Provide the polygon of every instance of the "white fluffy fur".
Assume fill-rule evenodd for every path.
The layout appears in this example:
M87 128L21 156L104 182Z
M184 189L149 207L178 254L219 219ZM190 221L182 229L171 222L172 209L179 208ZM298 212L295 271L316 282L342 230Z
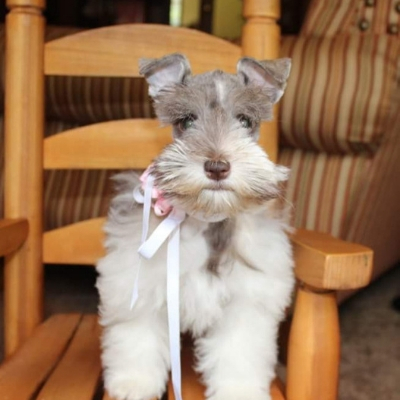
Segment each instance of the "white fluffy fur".
M181 233L181 331L191 330L196 338L197 368L202 374L207 388L207 399L212 400L269 400L269 386L274 374L277 353L276 346L277 327L289 302L293 282L291 248L285 232L286 225L265 208L255 213L243 213L238 215L232 247L236 250L237 256L221 268L219 276L213 275L204 268L209 253L203 233L209 224L190 217L183 222ZM143 261L140 277L139 300L132 311L129 304L138 263L137 249L140 243L142 210L132 204L132 189L138 181L134 174L126 173L118 178L123 187L122 191L114 200L106 229L108 236L106 243L108 254L98 264L99 279L97 284L101 298L101 320L104 327L102 360L105 370L105 385L111 396L125 400L146 400L161 395L165 387L169 366L168 332L166 306L166 247L162 247L152 260ZM154 215L151 221L151 230L160 222ZM254 265L258 270L248 267Z
M291 249L279 211L272 199L280 195L279 182L286 179L288 169L273 164L257 142L259 121L270 118L276 91L283 89L290 67L289 60L259 62L246 58L239 61L237 77L217 71L191 77L189 63L183 55L175 54L160 59L144 61L141 70L150 84L150 94L154 97L157 114L161 121L173 124L174 142L165 148L155 161L152 172L157 186L172 205L184 210L188 215L181 228L180 261L180 303L181 331L191 331L195 339L198 371L203 375L208 400L270 400L269 387L274 374L277 355L276 341L278 326L289 303L294 280ZM132 191L138 181L134 173L126 173L116 177L121 189L112 204L106 230L107 255L98 262L101 322L104 327L102 360L106 388L111 396L119 400L148 400L161 395L164 390L170 366L166 298L166 245L162 247L151 260L142 260L139 284L139 297L134 309L130 310L130 301L138 264L137 250L140 244L142 224L142 208L133 204ZM222 161L230 166L229 175L220 180L205 173L206 161ZM160 220L152 215L150 232L157 226ZM224 223L208 224L225 218Z

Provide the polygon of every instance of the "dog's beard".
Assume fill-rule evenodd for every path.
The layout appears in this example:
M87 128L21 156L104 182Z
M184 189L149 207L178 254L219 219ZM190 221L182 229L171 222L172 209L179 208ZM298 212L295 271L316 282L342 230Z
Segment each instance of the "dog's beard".
M200 219L215 220L232 217L241 212L259 208L272 199L277 197L280 192L279 182L287 179L287 168L276 165L270 161L262 149L250 139L243 139L236 141L230 141L223 151L218 152L229 156L224 157L230 162L231 171L227 179L217 181L208 179L204 171L204 164L210 151L199 151L198 143L188 143L178 140L166 147L162 154L155 160L154 167L155 183L158 188L173 206L180 208L190 215L198 216ZM205 148L203 142L201 148Z

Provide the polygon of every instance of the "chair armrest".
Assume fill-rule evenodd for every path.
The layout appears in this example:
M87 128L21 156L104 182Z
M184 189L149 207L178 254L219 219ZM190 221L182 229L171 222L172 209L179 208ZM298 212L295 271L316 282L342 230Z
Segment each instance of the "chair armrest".
M288 346L287 379L286 395L287 400L311 399L337 400L338 389L340 354L340 333L336 294L335 290L352 289L362 287L369 283L372 271L373 251L367 247L337 239L328 234L299 229L291 238L293 243L295 263L295 275L301 282L297 290Z
M28 221L24 219L4 219L0 221L0 257L8 254L16 250L20 247L27 237L29 229Z
M295 274L298 279L306 284L318 289L329 290L343 290L359 288L365 286L370 282L373 265L373 251L365 246L348 242L335 238L329 234L300 229L291 236L294 250L295 266Z

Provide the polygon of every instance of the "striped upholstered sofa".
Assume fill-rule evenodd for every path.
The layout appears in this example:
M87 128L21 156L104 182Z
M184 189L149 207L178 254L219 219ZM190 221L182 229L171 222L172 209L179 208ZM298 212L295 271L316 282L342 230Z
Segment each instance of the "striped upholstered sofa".
M371 246L375 252L375 276L400 260L400 131L399 48L400 5L398 1L312 0L300 36L283 38L282 55L293 57L293 71L282 103L280 116L281 138L280 163L290 166L292 171L287 188L287 200L293 204L293 222L295 226L332 233L336 236ZM46 136L67 128L111 119L145 117L153 113L143 80L122 78L93 78L49 77L46 82ZM115 171L52 171L47 173L45 180L45 226L50 229L88 218L105 214L112 191L112 184L109 178ZM48 40L65 34L72 29L49 27L46 34ZM3 174L0 170L0 211L2 207ZM4 30L0 29L0 44L4 44ZM0 163L3 150L0 146Z
M282 102L280 120L282 147L280 154L280 162L290 166L292 171L287 191L287 197L294 205L294 226L329 232L338 237L367 245L374 250L374 275L377 276L400 260L400 2L396 0L375 1L371 0L311 0L307 15L299 36L283 38L282 54L293 58L293 69L289 84Z

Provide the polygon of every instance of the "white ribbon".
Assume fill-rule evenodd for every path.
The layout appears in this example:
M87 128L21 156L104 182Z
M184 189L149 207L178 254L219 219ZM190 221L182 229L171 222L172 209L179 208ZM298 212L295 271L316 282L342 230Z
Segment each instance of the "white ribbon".
M170 213L158 226L154 231L150 237L139 247L138 251L140 255L147 259L152 258L157 251L174 230L174 229L178 227L185 217L185 213L180 210L173 209ZM179 257L177 261L179 264Z
M182 400L181 385L181 371L180 348L180 334L179 291L180 287L179 282L179 262L180 228L179 223L177 226L169 237L167 259L167 298L168 314L169 338L171 365L172 382L175 398L175 400ZM184 214L181 223L185 217Z
M147 179L145 188L144 197L141 191L141 186L139 185L134 189L133 196L136 202L143 205L143 215L142 230L141 245L145 242L148 234L151 205L152 199L151 200L154 183L154 176L149 175ZM136 275L132 294L130 307L133 308L138 298L139 292L139 279L142 259L139 253L138 267Z
M173 208L169 214L158 226L147 240L151 202L151 195L153 188L154 179L150 174L146 180L144 197L142 194L139 185L134 191L134 199L139 203L143 203L143 216L142 239L138 252L141 260L142 257L150 260L168 237L167 260L167 301L171 366L172 380L175 398L177 400L182 400L181 385L180 339L179 291L179 267L180 225L186 217L185 212ZM138 297L138 284L140 265L140 260L139 264L132 296L131 307L133 307Z

